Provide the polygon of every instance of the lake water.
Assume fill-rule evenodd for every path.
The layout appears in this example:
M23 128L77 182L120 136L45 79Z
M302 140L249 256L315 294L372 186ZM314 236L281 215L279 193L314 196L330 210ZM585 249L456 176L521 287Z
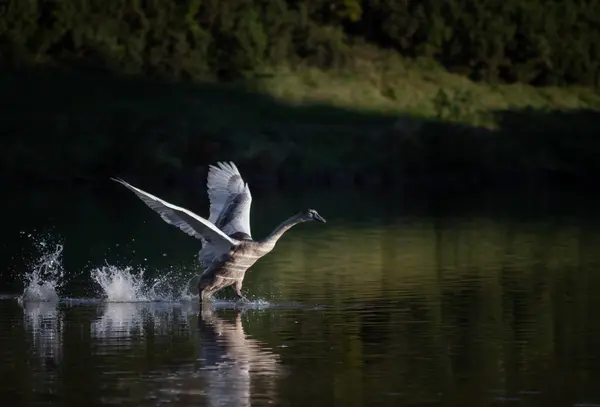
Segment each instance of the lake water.
M198 270L196 258L199 242L168 225L125 188L109 184L67 190L10 188L0 206L4 217L0 247L0 401L5 406L339 406L600 406L600 219L597 201L567 192L527 192L480 195L419 193L406 191L394 193L316 191L269 193L255 190L252 214L253 235L259 238L297 210L315 207L329 222L301 224L287 233L271 254L259 261L247 275L243 289L251 304L235 304L233 293L226 288L212 305L203 308L181 293L186 281ZM206 215L206 197L196 200L171 191L148 188L151 192ZM45 283L27 294L51 300L55 287L58 297L51 301L19 301L30 277Z

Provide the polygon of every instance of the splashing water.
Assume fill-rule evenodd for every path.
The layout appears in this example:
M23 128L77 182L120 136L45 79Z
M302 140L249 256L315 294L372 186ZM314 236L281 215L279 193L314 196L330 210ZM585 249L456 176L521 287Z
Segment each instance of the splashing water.
M102 291L104 299L108 302L137 302L160 301L172 301L184 299L190 296L186 294L187 290L187 284L180 288L176 288L173 281L169 280L169 273L145 282L144 277L145 269L141 268L136 271L131 267L120 268L108 264L100 268L97 268L91 271L91 277L100 287Z
M181 276L177 277L171 275L174 270L153 279L145 279L144 275L146 271L143 267L136 270L130 266L123 268L108 264L91 271L91 277L99 286L104 301L111 303L161 302L175 302L186 303L198 299L198 295L190 294L189 289L189 278L185 279ZM270 302L263 299L257 299L250 302L254 306L262 307L271 306ZM213 299L213 304L223 306L231 303L231 301Z
M120 267L108 264L91 270L90 277L99 287L99 295L102 300L111 303L160 302L180 302L187 303L198 298L198 294L191 294L189 290L189 267L184 267L187 271L179 270L172 268L166 273L159 272L160 276L153 278L145 278L146 268ZM62 262L63 245L59 243L53 245L48 243L48 238L37 238L29 234L25 237L32 239L36 250L40 254L36 261L27 267L31 270L24 275L25 285L22 295L18 297L19 303L30 302L60 302L59 294L65 282L65 273ZM268 301L258 299L251 302L255 306L269 306ZM214 299L216 304L223 306L231 301Z
M64 283L64 269L62 263L63 244L56 244L52 250L45 240L34 241L36 248L41 254L38 260L30 266L30 271L25 274L25 286L23 292L18 301L50 301L55 302L59 300L59 296L58 292Z

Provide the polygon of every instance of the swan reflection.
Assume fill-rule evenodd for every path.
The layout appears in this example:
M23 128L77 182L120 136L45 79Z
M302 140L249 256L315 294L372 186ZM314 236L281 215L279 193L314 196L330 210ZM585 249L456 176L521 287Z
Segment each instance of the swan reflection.
M224 406L244 407L262 399L265 403L274 402L276 393L276 381L282 372L278 355L265 348L265 344L246 335L242 321L242 313L238 310L218 310L220 316L214 311L210 309L210 305L205 305L197 315L197 327L195 338L198 354L195 362L181 365L176 371L156 373L153 380L155 386L147 395L147 399L164 403L180 402L191 405Z
M281 372L278 355L266 350L260 342L246 336L242 322L242 315L239 310L235 311L235 320L231 322L219 317L208 307L203 307L198 317L199 349L199 358L198 362L201 368L205 370L206 384L205 393L211 406L249 406L253 388L258 390L272 402L275 395L275 380Z

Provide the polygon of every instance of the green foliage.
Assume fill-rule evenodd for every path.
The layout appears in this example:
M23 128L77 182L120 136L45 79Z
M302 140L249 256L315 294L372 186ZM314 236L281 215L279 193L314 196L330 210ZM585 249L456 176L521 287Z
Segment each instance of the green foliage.
M581 1L469 0L427 0L416 2L404 2L392 0L366 0L361 35L374 39L377 43L390 45L407 55L435 57L451 69L469 74L472 78L490 81L504 80L538 84L554 84L577 83L596 86L600 84L600 25L600 0Z
M471 93L467 90L459 90L453 93L449 93L443 89L440 88L433 101L436 117L441 120L447 121L458 122L470 121L478 113L473 109L475 105Z
M332 8L339 18L348 20L354 22L359 21L362 15L362 8L361 4L359 0L340 0L342 1L332 2L331 6Z
M487 82L507 81L544 85L581 84L598 86L600 81L600 0L434 0L412 1L382 0L307 0L299 2L288 0L245 0L230 2L213 0L96 2L88 0L74 1L8 0L0 6L0 48L2 65L13 67L44 63L72 65L121 73L158 75L166 77L200 79L210 77L227 78L256 75L273 66L306 64L322 68L342 67L348 63L352 43L368 41L378 46L392 47L405 56L435 58L450 69Z
M18 67L43 63L129 74L140 74L182 79L231 78L259 73L270 66L284 65L306 59L311 65L335 66L347 41L341 29L330 24L342 19L356 20L361 12L357 2L344 1L345 9L337 15L325 12L327 2L321 1L299 4L282 0L267 1L249 0L234 2L192 0L172 2L130 0L121 2L63 1L52 2L11 0L2 5L5 11L0 14L0 51L3 57L0 62L6 67Z

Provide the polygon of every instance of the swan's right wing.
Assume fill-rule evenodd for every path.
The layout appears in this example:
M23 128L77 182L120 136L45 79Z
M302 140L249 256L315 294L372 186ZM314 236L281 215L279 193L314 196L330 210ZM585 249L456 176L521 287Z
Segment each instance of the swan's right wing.
M241 232L251 237L250 220L250 211L252 198L248 184L244 182L238 169L233 162L226 163L218 162L218 167L210 164L207 180L208 195L210 202L210 214L209 221L213 223L226 234L230 236L237 232Z
M219 252L228 251L236 242L219 229L212 223L188 210L172 204L140 189L135 187L121 179L111 178L113 180L125 186L133 192L148 206L159 214L164 221L179 228L184 232L189 235L207 242L211 246Z

